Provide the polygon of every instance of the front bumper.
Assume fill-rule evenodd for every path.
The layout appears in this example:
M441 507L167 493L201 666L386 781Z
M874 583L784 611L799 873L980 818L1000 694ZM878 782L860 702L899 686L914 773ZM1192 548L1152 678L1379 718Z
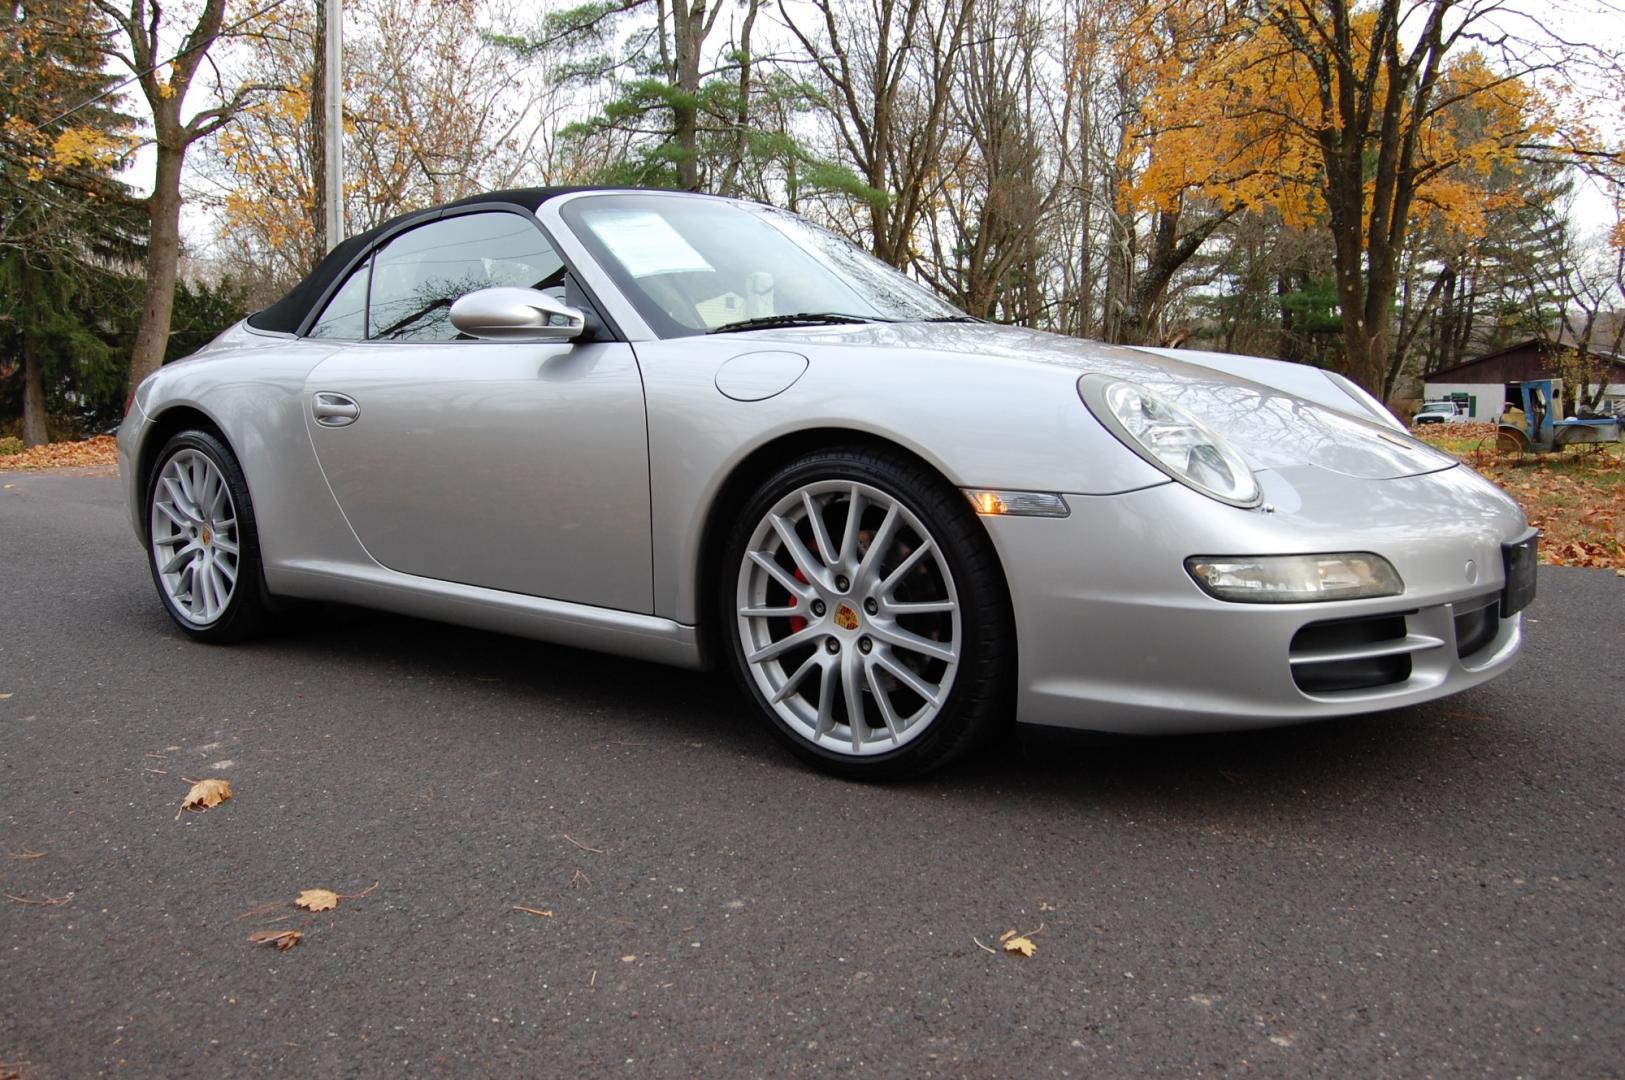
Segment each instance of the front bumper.
M144 547L146 543L146 524L143 518L144 492L140 490L141 482L138 466L138 455L144 433L150 422L138 401L133 402L117 431L115 441L119 475L125 490L126 508L137 539Z
M1521 644L1521 613L1500 619L1497 605L1504 583L1501 547L1527 533L1517 504L1465 467L1395 480L1365 481L1308 468L1260 473L1273 514L1227 507L1174 483L1114 496L1066 496L1073 512L1067 519L985 518L1011 587L1019 646L1018 720L1025 723L1097 731L1149 734L1264 727L1388 709L1446 696L1488 680L1510 666ZM1275 605L1230 603L1209 598L1186 574L1183 560L1193 555L1314 553L1369 550L1390 559L1406 586L1401 596L1365 600Z

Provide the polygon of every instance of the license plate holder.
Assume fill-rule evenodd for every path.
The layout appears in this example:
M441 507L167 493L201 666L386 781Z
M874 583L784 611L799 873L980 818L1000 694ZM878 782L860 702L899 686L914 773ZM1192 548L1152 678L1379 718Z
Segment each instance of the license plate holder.
M1538 530L1531 530L1526 536L1514 542L1501 545L1505 575L1505 584L1500 601L1500 614L1504 619L1526 608L1535 599L1537 555L1539 534Z

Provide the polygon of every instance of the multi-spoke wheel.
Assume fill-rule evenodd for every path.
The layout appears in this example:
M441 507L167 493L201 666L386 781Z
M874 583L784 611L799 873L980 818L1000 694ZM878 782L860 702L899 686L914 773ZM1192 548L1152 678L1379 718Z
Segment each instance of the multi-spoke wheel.
M847 775L878 776L920 771L956 758L996 725L1005 657L1012 650L1003 587L987 539L962 495L923 467L869 450L826 451L800 460L767 481L747 507L732 539L724 599L736 669L781 734L803 755Z
M196 638L213 641L237 640L258 629L264 610L259 578L257 540L245 482L233 456L216 438L204 432L188 431L175 436L161 452L148 484L147 510L150 564L163 605L178 624Z

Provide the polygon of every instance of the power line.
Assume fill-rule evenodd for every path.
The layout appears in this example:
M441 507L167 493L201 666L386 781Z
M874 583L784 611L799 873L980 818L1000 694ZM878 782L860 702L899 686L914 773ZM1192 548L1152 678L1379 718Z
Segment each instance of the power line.
M118 92L135 82L175 62L191 50L183 50L169 58L116 84L100 93L37 125L35 130L42 130ZM282 5L288 0L272 0L272 2L218 31L214 39L224 36Z

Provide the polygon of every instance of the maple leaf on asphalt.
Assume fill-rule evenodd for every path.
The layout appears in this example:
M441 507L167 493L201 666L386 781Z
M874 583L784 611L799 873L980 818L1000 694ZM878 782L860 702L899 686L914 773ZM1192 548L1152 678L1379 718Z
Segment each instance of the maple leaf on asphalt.
M233 797L229 781L223 779L213 778L198 781L193 784L181 805L181 810L205 810L216 806Z
M1003 939L1003 946L1006 952L1019 954L1031 958L1037 947L1027 936L1011 936Z
M297 906L313 912L318 912L333 909L338 906L339 896L331 890L318 888L302 890L295 902Z

